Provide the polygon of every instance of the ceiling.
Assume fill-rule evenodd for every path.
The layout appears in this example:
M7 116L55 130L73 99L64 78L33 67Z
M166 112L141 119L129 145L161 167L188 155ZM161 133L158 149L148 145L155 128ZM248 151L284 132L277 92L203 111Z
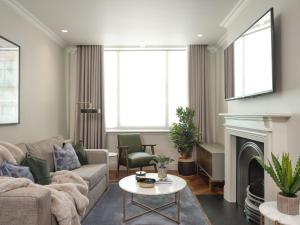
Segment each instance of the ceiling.
M51 30L65 41L68 45L89 44L99 44L115 46L128 45L145 45L149 46L166 45L207 44L215 44L226 30L219 25L239 0L15 0L20 4ZM69 33L62 33L61 29L67 29ZM200 38L196 35L200 33L204 36Z

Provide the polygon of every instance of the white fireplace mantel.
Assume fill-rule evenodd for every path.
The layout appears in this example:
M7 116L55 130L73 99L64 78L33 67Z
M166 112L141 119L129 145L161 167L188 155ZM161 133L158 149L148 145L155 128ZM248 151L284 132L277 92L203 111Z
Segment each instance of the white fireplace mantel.
M264 160L270 159L271 153L279 154L287 150L286 136L287 122L292 115L287 113L279 114L237 114L223 113L219 115L225 119L224 128L225 126L225 175L224 198L230 202L236 202L236 137L241 137L264 143ZM265 172L265 200L275 200L278 189L277 188L269 176Z

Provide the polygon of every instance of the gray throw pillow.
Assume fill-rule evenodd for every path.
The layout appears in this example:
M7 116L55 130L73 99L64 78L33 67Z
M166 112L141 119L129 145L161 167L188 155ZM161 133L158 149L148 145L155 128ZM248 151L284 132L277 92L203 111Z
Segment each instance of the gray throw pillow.
M34 182L34 179L32 174L29 168L30 167L21 166L10 163L6 161L4 161L0 166L0 176L5 176L19 178L27 178Z
M81 165L75 151L73 147L70 143L66 143L62 149L59 145L54 145L54 150L53 154L55 170L57 171L64 170L72 170L80 167Z

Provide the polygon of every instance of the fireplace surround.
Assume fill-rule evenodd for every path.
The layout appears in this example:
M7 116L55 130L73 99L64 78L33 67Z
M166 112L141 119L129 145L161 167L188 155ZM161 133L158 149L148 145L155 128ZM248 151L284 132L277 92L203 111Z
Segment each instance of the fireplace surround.
M225 175L224 198L230 202L237 202L237 142L238 138L244 138L256 142L263 143L263 154L264 160L271 159L271 152L277 155L281 153L287 149L286 136L287 123L290 117L290 114L233 114L227 113L225 114L218 114L224 118L225 136ZM268 177L264 171L264 197L266 201L275 200L277 195L278 189L269 176Z

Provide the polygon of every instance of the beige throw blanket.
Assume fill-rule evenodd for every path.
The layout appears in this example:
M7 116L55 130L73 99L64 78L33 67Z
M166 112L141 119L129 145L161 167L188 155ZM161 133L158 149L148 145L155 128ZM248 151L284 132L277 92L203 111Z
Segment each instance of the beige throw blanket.
M70 171L57 171L52 176L52 183L49 185L40 185L32 183L29 179L23 178L0 177L0 193L5 192L19 188L24 187L35 187L47 189L51 192L51 213L55 216L57 220L59 225L80 225L80 219L84 214L89 202L88 198L86 197L88 192L88 187L84 180L81 177Z

